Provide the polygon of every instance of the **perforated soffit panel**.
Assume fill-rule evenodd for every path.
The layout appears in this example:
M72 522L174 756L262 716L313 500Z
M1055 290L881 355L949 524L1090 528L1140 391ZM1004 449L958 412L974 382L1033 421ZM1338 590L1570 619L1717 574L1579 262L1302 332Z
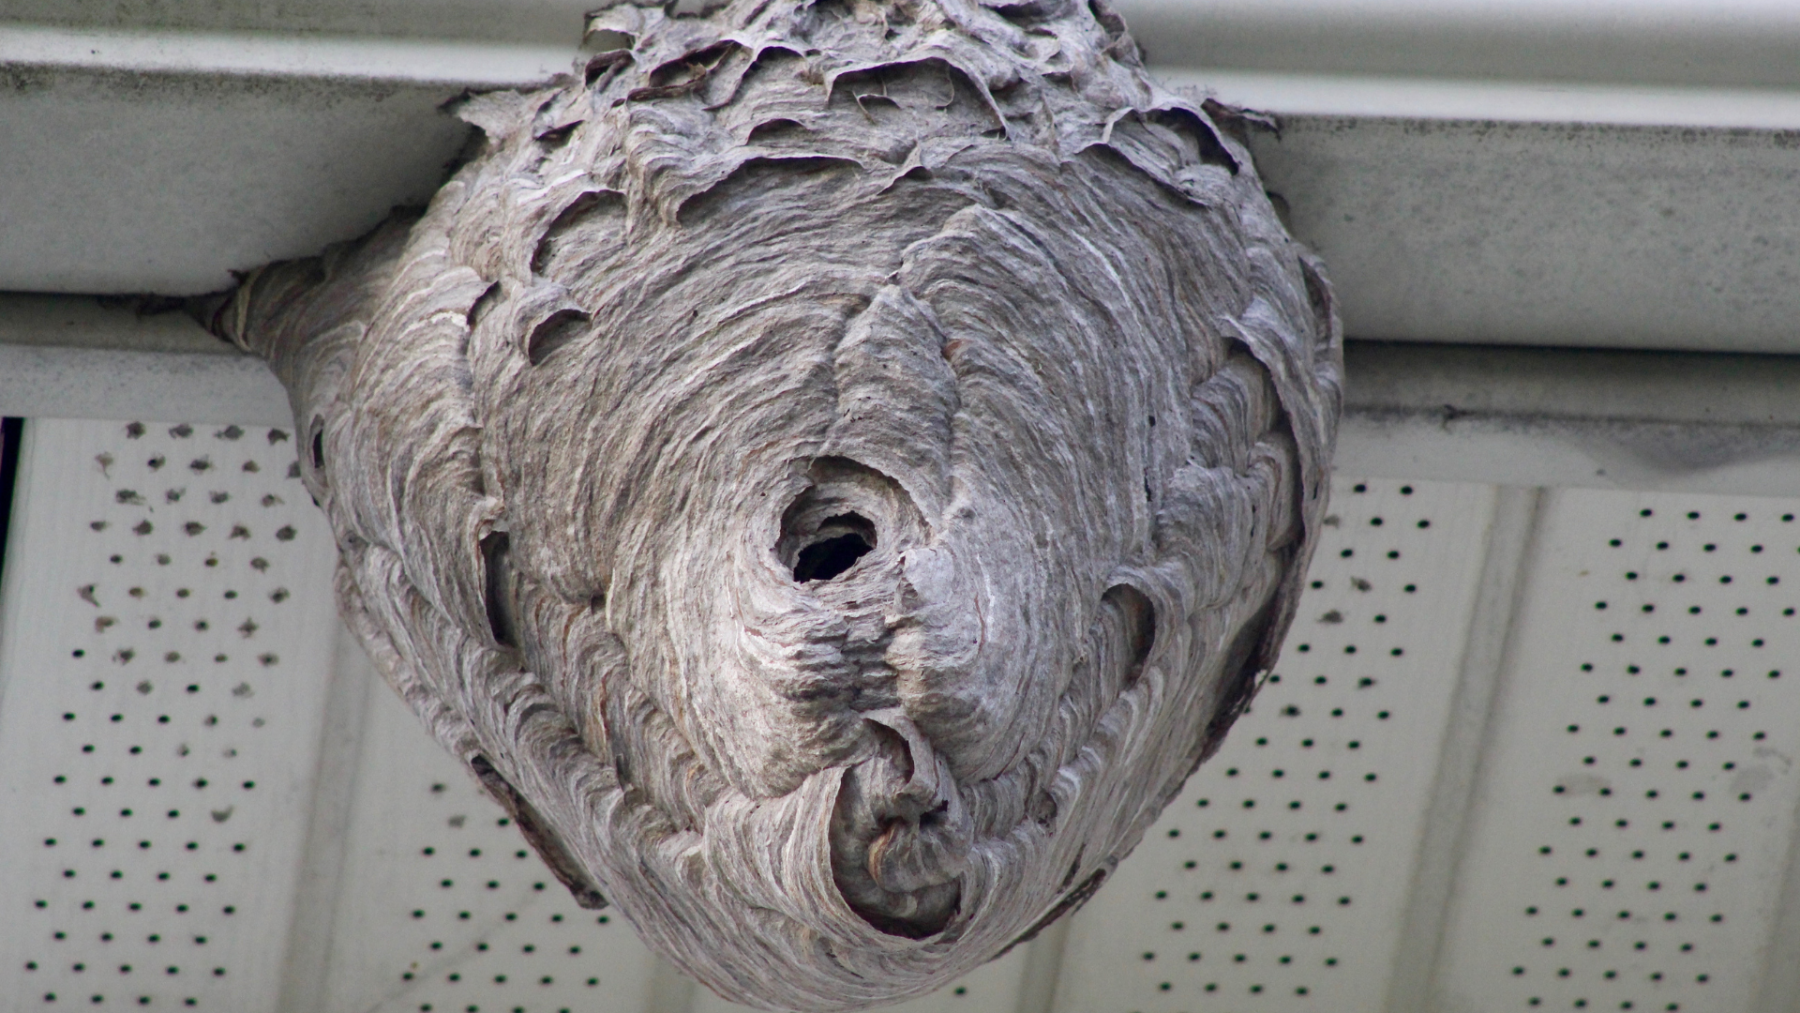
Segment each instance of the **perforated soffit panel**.
M1800 625L1792 592L1800 578L1800 503L1692 495L1557 491L1341 477L1300 620L1254 707L1101 893L1063 927L906 1011L1171 1013L1198 1010L1791 1010L1799 993L1792 866L1800 727ZM281 427L40 420L27 426L0 610L0 1010L132 1007L258 1011L721 1011L735 1009L654 961L615 912L579 910L458 766L436 749L338 631L329 596L330 537L290 471L294 444Z

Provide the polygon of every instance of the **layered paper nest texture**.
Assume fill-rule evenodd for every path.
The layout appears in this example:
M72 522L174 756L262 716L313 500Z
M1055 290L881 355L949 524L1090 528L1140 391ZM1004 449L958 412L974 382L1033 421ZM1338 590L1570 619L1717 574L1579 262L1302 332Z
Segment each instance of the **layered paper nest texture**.
M422 214L399 217L360 243L254 274L217 316L221 330L270 359L293 395L306 482L329 516L343 557L337 584L344 614L394 687L488 786L579 899L615 903L654 948L725 996L772 1009L849 1010L930 991L989 959L1096 889L1241 710L1287 628L1321 513L1339 398L1340 339L1326 281L1272 212L1231 111L1159 89L1115 15L1079 1L765 2L687 16L622 4L595 15L596 38L614 47L545 89L474 96L457 110L485 140Z

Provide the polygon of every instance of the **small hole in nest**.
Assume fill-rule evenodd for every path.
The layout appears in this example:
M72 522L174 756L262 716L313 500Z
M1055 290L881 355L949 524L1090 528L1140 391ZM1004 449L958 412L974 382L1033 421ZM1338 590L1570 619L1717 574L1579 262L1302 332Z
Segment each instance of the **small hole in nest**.
M527 356L533 366L541 365L550 355L585 333L589 322L587 317L578 311L564 309L554 313L533 329L527 344Z
M1154 644L1156 636L1156 612L1153 603L1140 591L1130 585L1120 584L1108 589L1102 597L1103 606L1111 613L1122 638L1127 667L1123 684L1128 687L1140 677Z
M794 579L798 582L830 580L844 573L875 547L876 537L873 525L859 514L847 513L826 519L810 541L800 549L793 568Z
M311 423L312 435L310 442L310 462L315 473L322 473L324 469L323 433L324 423L322 416L315 415Z
M895 555L905 548L910 533L919 523L916 507L892 478L848 458L828 457L811 462L808 484L787 507L781 516L780 535L773 548L774 562L797 583L832 580L853 569L860 559L880 547Z
M499 645L514 648L518 647L517 624L511 593L511 577L509 561L509 537L506 532L494 531L485 536L480 543L485 572L486 609L492 635Z
M605 54L629 49L635 40L632 35L618 30L604 29L591 32L584 38L583 50L595 54ZM593 84L591 79L586 83Z

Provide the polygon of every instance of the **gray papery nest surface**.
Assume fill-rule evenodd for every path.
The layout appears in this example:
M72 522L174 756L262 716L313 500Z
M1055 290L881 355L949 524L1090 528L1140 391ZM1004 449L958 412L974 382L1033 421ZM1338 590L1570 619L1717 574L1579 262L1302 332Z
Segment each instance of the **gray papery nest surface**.
M1116 15L1078 0L749 0L700 16L621 4L595 15L591 28L617 47L540 90L477 95L459 106L486 142L422 213L397 217L358 243L254 273L211 318L220 332L270 360L293 397L305 481L336 531L340 609L387 678L446 747L464 760L583 904L616 903L652 947L725 996L774 1010L843 1011L928 992L985 962L1091 895L1244 707L1288 627L1322 512L1340 394L1340 332L1318 264L1283 231L1252 166L1235 111L1177 96L1150 81Z

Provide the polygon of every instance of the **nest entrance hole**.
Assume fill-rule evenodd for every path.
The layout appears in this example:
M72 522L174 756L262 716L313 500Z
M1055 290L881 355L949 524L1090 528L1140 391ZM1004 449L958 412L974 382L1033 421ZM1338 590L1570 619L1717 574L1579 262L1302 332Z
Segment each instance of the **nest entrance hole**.
M846 572L862 557L875 548L876 536L874 525L858 513L846 513L827 518L799 550L792 569L794 580L800 583L830 580Z

